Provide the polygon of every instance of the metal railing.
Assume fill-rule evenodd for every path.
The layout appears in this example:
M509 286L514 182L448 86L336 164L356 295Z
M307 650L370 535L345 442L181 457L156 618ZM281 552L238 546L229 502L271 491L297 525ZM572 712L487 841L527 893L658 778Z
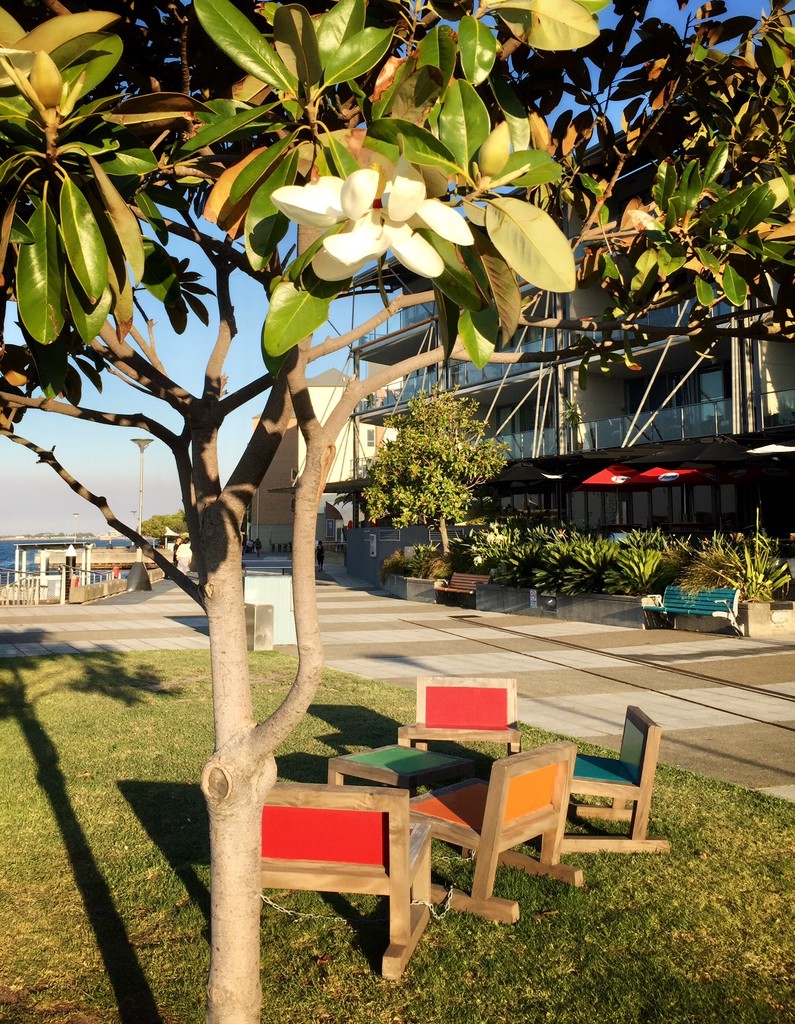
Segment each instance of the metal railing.
M788 426L795 424L795 389L772 391L767 392L762 395L762 428Z
M76 570L66 566L62 567L45 572L25 572L14 569L0 569L0 606L31 606L46 603L66 603L70 587L84 587L118 578L114 569L90 571Z
M633 442L649 443L678 440L694 437L731 433L732 425L730 399L660 409L650 424L645 425L651 414L640 414L632 428L634 416L623 416L587 421L580 427L583 449L588 450L622 446L629 431Z

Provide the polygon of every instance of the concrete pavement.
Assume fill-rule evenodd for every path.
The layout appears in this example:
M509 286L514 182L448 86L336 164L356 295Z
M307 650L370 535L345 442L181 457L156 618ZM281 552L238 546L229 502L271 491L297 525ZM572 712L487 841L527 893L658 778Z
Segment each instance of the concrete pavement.
M618 748L626 704L638 704L664 728L661 761L795 800L795 641L761 640L663 630L643 631L402 602L345 575L343 568L328 563L317 581L320 616L327 666L412 689L419 674L515 676L519 684L521 720L548 730ZM3 658L30 655L152 649L204 649L208 646L206 616L174 586L162 582L149 593L127 594L87 606L0 607L0 673ZM276 569L278 557L267 556L256 564Z

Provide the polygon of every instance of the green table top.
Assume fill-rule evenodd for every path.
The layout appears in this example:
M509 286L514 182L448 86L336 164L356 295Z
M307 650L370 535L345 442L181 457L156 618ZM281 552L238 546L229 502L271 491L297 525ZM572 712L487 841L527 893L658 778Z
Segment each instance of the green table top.
M407 775L465 763L467 759L413 748L393 745L358 754L342 755L345 761L389 769L403 775Z

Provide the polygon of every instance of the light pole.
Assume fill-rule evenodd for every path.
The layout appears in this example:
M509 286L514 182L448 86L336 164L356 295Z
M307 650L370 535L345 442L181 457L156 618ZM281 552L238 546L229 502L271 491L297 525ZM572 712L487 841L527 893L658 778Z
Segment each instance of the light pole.
M77 522L79 513L73 513L73 521L74 525L73 532L73 543L76 543L77 539Z
M143 506L144 478L144 454L146 447L152 443L152 439L132 439L132 443L138 446L140 453L139 486L138 517L137 527L139 535L141 533ZM139 543L137 554L137 561L143 561L143 550Z

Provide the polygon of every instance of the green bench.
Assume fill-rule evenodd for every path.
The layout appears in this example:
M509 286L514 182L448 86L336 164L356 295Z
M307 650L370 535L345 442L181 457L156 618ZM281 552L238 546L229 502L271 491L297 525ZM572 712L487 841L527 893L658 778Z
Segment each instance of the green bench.
M677 586L668 586L662 595L651 595L644 600L643 611L670 616L685 615L726 618L739 635L743 634L737 620L739 601L739 590L731 588L717 588L691 592Z

